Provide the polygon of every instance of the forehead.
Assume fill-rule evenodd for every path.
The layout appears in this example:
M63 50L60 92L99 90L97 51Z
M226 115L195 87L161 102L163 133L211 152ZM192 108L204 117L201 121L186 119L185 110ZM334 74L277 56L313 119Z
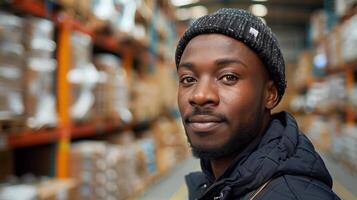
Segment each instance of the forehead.
M245 45L237 40L221 34L201 34L191 39L184 50L183 55L189 53L189 54L194 53L197 48L201 48L201 50L210 50L221 47L225 48L221 50L234 50L238 48L241 48ZM191 51L194 50L193 52Z
M182 63L190 63L194 64L207 63L214 63L217 59L232 58L237 59L242 62L249 66L264 66L260 59L253 50L252 50L243 43L230 37L220 34L202 34L191 39L184 50L180 61L179 68Z

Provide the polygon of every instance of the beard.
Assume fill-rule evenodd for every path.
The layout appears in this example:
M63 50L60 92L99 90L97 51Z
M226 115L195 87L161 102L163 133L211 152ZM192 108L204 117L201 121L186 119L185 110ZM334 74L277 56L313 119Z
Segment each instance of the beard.
M193 156L200 159L209 160L215 160L220 158L234 155L238 155L240 153L257 137L260 132L262 126L263 120L263 111L260 111L260 109L256 109L258 110L253 115L253 120L249 120L249 122L242 124L228 140L228 141L219 147L209 149L202 147L195 146L191 141L187 133L186 134L188 141L190 145Z

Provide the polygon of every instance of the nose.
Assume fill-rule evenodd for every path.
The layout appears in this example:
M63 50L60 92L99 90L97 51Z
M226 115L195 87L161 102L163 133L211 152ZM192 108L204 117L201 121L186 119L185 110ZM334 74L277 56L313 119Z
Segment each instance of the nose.
M207 78L206 79L202 79L197 82L193 91L189 99L189 103L193 106L218 105L219 101L218 89L216 85L214 80L211 80Z

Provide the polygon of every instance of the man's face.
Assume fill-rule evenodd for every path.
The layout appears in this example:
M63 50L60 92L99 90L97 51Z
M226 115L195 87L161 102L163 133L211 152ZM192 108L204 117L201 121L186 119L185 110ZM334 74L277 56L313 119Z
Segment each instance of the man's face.
M242 43L229 37L219 34L205 34L197 36L190 41L184 51L178 69L179 80L178 103L182 118L184 127L193 151L194 155L201 158L214 159L235 153L252 140L261 130L263 117L266 107L266 100L268 91L267 86L269 81L266 69L256 54L250 49Z

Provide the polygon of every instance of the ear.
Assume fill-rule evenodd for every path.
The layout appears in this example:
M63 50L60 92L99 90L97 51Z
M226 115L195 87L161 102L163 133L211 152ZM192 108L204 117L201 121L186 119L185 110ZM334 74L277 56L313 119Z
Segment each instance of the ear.
M277 88L273 81L271 80L269 80L266 85L266 89L265 94L266 94L265 99L265 108L271 110L275 107L276 107L279 101L279 97Z

